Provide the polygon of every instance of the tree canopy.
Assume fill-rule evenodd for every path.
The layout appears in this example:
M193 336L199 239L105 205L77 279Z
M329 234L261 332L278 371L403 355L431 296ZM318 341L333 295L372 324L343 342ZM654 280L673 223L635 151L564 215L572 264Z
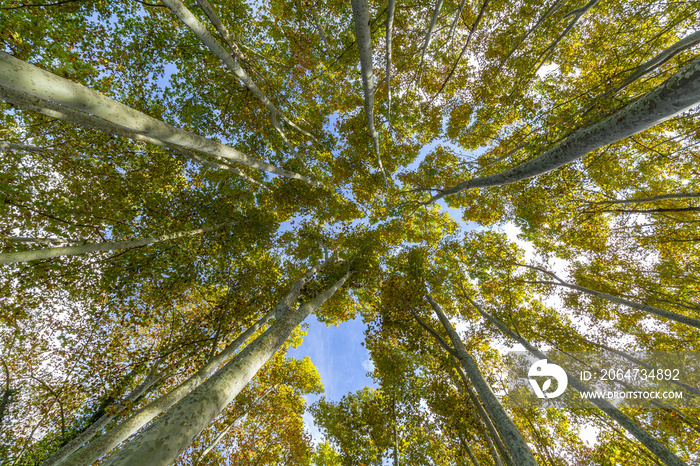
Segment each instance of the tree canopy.
M651 0L527 0L343 1L71 0L50 2L3 0L0 4L0 358L0 459L11 465L164 464L319 465L597 465L601 464L688 465L700 462L700 333L700 3ZM509 379L511 349L582 370L591 368L583 354L610 357L635 370L669 369L653 359L658 352L672 353L680 378L654 380L655 388L682 391L683 402L616 403L579 396L594 387L572 372L564 401L546 403ZM305 396L324 391L314 363L285 355L304 340L303 321L311 314L328 325L363 319L375 386L307 406ZM303 424L304 413L311 413L326 439L315 443ZM640 389L625 377L611 381L614 390Z

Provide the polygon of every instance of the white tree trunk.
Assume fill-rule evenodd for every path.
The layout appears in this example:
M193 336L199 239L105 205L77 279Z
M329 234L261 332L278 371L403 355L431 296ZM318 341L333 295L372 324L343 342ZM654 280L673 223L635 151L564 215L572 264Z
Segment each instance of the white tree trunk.
M42 466L54 466L63 462L66 458L99 433L113 421L124 408L124 404L119 409L111 414L104 414L101 416L76 437L64 445L40 465ZM127 402L134 402L157 382L163 378L164 375L151 372L140 385L134 388L124 399Z
M71 456L65 461L65 465L91 465L116 446L160 414L173 406L204 381L207 377L236 352L241 345L270 319L275 316L275 310L269 312L237 338L218 354L212 358L192 376L169 392L148 404L123 422L106 432L106 434L98 438Z
M418 67L419 78L418 82L420 86L420 77L424 63L425 55L428 48L432 40L432 34L440 12L444 0L437 0L433 13L424 42L423 46L421 50L421 55Z
M688 465L631 419L606 400L595 398L589 398L589 401L614 420L633 436L667 466L688 466ZM499 320L483 310L474 301L467 297L467 298L483 317L487 319L503 332L522 345L532 354L541 359L547 359L547 356L533 346L526 340L513 332ZM579 380L578 375L567 373L568 383L579 392L590 392L589 388Z
M658 87L619 110L605 120L578 131L566 138L555 147L535 158L503 172L462 182L452 187L443 189L427 202L432 203L444 197L467 189L506 185L545 173L567 164L594 150L628 137L663 122L684 111L700 103L700 56L698 56Z
M700 43L700 30L690 34L664 50L651 59L635 68L625 79L622 84L613 90L612 93L616 93L625 88L644 75L665 63L671 58L679 53Z
M209 153L208 156L218 161L214 162L174 144L164 142L138 133L131 129L112 123L100 118L47 101L17 90L5 87L0 84L0 99L34 112L82 126L118 136L163 147L166 147L194 160L202 165L233 172L252 183L268 189L265 185L250 177L238 167L231 167L230 160Z
M307 316L335 294L350 276L348 271L340 280L308 302L296 309L286 306L289 296L279 303L277 309L282 314L270 328L249 345L220 370L147 428L138 434L105 462L105 466L128 465L148 465L157 466L170 464L243 388L256 373L283 344L295 329ZM299 291L309 275L307 271L307 275L297 280Z
M375 87L373 68L369 11L367 0L351 0L356 39L359 52L361 68L361 74L364 91L364 107L368 129L373 141L374 150L379 168L382 173L386 182L386 177L379 153L378 134L375 127L373 110Z
M226 226L234 225L239 222L228 222L204 228L158 236L121 241L110 241L73 246L67 246L0 254L0 264L23 262L64 256L81 255L89 252L102 251L108 251L133 248L175 239L183 237L196 235L211 231L217 230Z
M16 150L37 153L42 154L45 150L45 148L31 145L4 142L0 141L0 151L7 151Z
M394 17L396 0L388 0L386 27L386 67L385 78L387 82L387 124L391 129L391 78L392 56L392 34Z
M539 281L538 283L561 286L575 290L603 299L635 309L652 314L687 325L700 329L700 320L662 309L649 305L634 302L608 294L600 292L583 287L562 282Z
M216 158L220 157L252 167L282 176L300 180L315 186L320 185L299 174L278 168L268 163L253 158L233 148L220 143L172 126L113 100L78 83L60 77L17 59L0 51L0 86L21 92L45 101L49 101L71 109L89 114L120 126L141 135L186 149L201 152Z
M536 461L521 432L512 420L483 377L476 363L464 346L459 336L443 312L440 306L430 295L426 295L428 300L444 328L448 334L459 359L466 373L484 404L496 427L502 436L512 458L518 466L538 466Z
M640 198L609 200L592 202L589 204L598 205L630 204L655 202L656 201L672 199L685 199L700 198L700 192L692 192L690 193L672 193L655 196Z
M300 128L295 124L280 111L276 107L266 95L260 90L247 73L208 31L204 26L186 7L180 0L161 0L213 53L219 57L222 61L266 107L273 115L279 115L282 119L296 130L318 142L312 135ZM228 38L231 45L230 37L218 18L214 26L218 23L223 30ZM209 9L209 13L215 17L213 10ZM231 46L234 51L238 50L238 47Z

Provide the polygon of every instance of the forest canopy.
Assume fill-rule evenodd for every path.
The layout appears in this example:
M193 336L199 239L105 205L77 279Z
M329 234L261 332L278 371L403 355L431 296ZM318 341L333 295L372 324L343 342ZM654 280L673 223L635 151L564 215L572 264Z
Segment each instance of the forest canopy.
M432 1L236 0L1 0L0 17L0 463L11 465L456 465L691 465L700 463L700 21L699 2L646 0L436 0ZM364 344L373 360L372 387L307 405L307 396L323 394L323 382L311 360L287 355L305 339L307 317L331 326L360 318L366 327ZM584 377L599 361L614 361L606 390L675 392L677 400L657 399L636 403L586 397L599 386ZM569 385L562 399L541 399L564 385L528 372L514 383L515 350L538 362L531 370L558 363ZM302 418L311 415L325 438L314 442Z

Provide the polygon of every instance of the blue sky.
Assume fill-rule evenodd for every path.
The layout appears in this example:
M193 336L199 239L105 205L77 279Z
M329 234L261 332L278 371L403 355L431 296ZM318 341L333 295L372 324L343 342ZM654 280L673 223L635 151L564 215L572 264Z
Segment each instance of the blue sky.
M305 322L309 326L308 333L303 342L298 348L290 348L287 356L299 359L308 356L318 370L324 385L325 392L323 396L330 400L337 401L348 393L356 391L367 385L376 386L367 374L372 370L372 365L367 349L362 345L366 326L359 316L353 320L329 327L318 321L315 315L311 315ZM305 425L316 443L322 437L310 414L306 413L304 417ZM304 397L309 405L321 397L316 395L309 395Z

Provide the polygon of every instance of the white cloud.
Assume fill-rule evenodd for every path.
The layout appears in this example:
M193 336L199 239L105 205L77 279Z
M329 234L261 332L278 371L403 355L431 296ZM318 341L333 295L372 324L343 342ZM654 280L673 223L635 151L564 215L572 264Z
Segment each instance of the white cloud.
M367 358L368 359L366 359L362 361L362 367L368 372L372 372L375 368L375 366L368 353Z

